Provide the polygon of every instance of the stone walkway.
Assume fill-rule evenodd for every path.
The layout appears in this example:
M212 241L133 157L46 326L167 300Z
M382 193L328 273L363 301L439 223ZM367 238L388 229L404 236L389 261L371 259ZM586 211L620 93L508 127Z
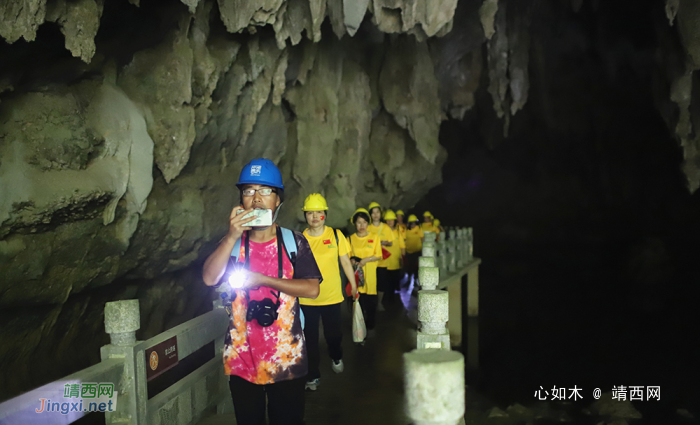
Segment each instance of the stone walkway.
M306 391L306 425L409 424L410 420L404 413L403 388L403 363L402 354L415 348L415 323L407 317L404 309L398 306L388 311L377 313L377 329L368 338L364 347L352 343L350 309L345 303L343 307L344 335L343 343L345 370L339 375L332 372L324 341L321 336L321 384L316 392ZM233 415L221 415L204 419L199 425L232 425L236 423Z

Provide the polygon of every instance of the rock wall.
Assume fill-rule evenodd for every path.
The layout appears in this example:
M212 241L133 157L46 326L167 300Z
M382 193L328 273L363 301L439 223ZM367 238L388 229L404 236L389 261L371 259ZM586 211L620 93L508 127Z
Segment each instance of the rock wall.
M321 191L330 202L329 225L345 226L353 210L374 200L396 207L412 206L431 188L439 184L446 153L437 140L444 113L428 38L446 33L451 27L457 0L442 0L438 6L427 1L270 0L257 2L236 0L130 3L95 0L25 0L0 4L0 34L5 40L0 52L10 66L0 68L0 277L0 366L9 373L0 378L0 400L98 361L97 348L106 342L101 316L105 301L135 297L141 299L142 327L139 338L146 338L209 309L211 294L200 282L200 264L227 230L227 216L239 199L235 183L242 166L252 158L268 157L280 165L286 186L286 199L279 222L297 229L304 224L301 207L307 194ZM49 364L49 352L82 347L78 356L63 354Z
M675 134L679 141L684 155L684 161L682 169L687 178L689 190L694 193L700 186L700 137L696 129L700 128L700 112L697 108L700 104L700 93L697 89L697 72L700 68L700 5L690 0L666 0L665 10L669 25L677 28L683 48L684 55L677 51L676 40L662 39L662 49L660 53L665 65L665 78L670 84L670 99L676 106L677 110L670 114L667 108L662 109L669 126Z
M134 51L122 67L112 57L93 57L88 46L96 33L92 25L80 34L83 39L73 40L65 28L80 25L68 17L91 19L104 8L80 3L48 3L47 19L54 17L66 39L66 49L92 66L78 70L70 85L53 81L40 87L22 87L22 74L10 75L10 85L21 84L2 97L0 165L0 273L4 274L2 305L58 303L87 288L108 284L119 276L150 277L186 267L206 253L205 246L225 232L226 216L238 197L234 185L241 166L253 157L267 156L282 166L288 195L281 218L288 226L303 222L300 206L308 192L325 192L331 206L329 225L344 225L355 207L376 199L388 205L411 205L440 180L440 166L446 155L437 140L442 113L434 69L426 42L401 34L390 39L377 31L371 41L331 37L320 40L319 25L325 15L325 2L297 5L280 1L258 4L223 0L219 2L191 2L175 11L164 8L153 10L168 29L154 46ZM428 36L450 22L455 4L447 2L444 15L417 13L426 7L414 4L400 27L378 23L389 32L427 31ZM19 21L2 33L8 42L35 38L37 18ZM286 16L309 11L308 21L285 21ZM5 7L4 13L28 14L34 9ZM255 31L255 26L271 24L276 32ZM400 2L391 7L374 2L384 10L403 10ZM424 173L396 172L414 166L421 167ZM222 22L228 32L249 32L235 37L223 31ZM299 39L304 28L312 40ZM303 29L286 26L307 22ZM291 35L290 46L280 34Z

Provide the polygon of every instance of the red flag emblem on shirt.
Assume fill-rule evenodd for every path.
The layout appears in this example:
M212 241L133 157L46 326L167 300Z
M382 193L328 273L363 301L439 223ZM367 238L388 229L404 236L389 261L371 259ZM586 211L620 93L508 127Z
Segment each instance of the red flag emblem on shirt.
M326 239L328 240L323 240L323 244L327 245L331 244L331 243L330 239Z
M373 240L368 240L369 243L373 243Z

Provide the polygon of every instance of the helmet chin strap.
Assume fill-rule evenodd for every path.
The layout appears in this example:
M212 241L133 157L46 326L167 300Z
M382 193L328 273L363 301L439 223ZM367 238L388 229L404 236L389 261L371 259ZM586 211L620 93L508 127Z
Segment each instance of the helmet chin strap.
M277 220L278 214L280 209L283 204L283 202L281 202L279 206L276 209L274 213L272 218L272 222L273 224L276 223L276 218ZM256 230L263 231L268 229L272 226L256 226L254 229Z

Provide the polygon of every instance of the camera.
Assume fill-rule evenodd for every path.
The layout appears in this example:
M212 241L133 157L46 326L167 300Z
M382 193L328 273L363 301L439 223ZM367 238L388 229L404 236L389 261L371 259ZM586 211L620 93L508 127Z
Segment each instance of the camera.
M258 217L251 222L246 224L246 226L257 227L268 226L272 226L272 210L268 209L254 209L253 211L243 216L243 220L252 217ZM239 209L237 214L241 214L245 210Z
M227 271L217 287L217 292L219 292L224 306L231 316L230 304L236 299L236 290L243 290L247 301L246 321L249 322L255 320L263 327L269 327L278 319L278 310L281 304L280 298L281 294L280 292L267 287L245 288L245 282L248 277L248 270L240 263L236 263L230 258L227 267ZM227 281L226 285L220 284ZM251 294L255 299L251 300ZM274 297L278 300L273 301Z
M279 297L277 303L273 302L273 300L269 298L265 298L259 301L255 300L249 301L248 306L246 320L249 322L256 319L260 326L267 327L273 324L278 317Z

